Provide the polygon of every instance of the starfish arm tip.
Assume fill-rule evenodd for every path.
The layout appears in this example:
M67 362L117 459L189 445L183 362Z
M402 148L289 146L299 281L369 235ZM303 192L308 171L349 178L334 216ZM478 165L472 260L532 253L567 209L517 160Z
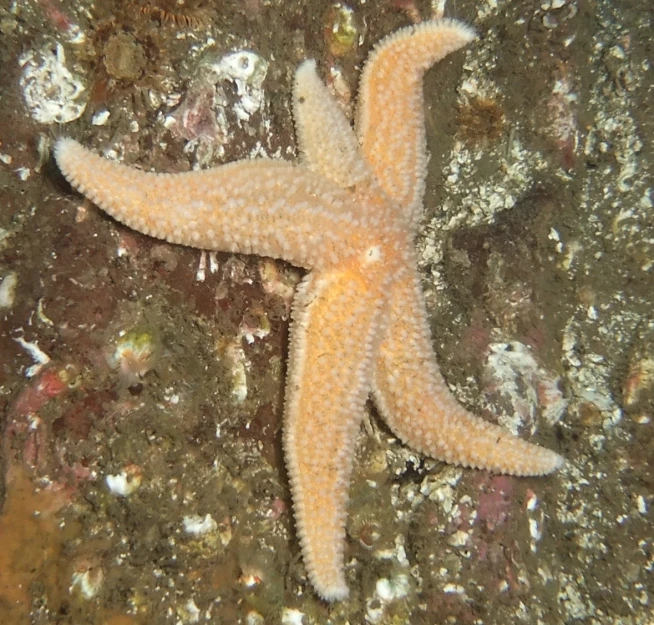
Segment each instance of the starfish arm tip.
M316 69L316 60L312 58L308 58L301 63L297 68L295 72L296 80L300 77L306 73L311 72L315 73Z
M566 463L566 459L559 454L550 450L551 457L551 469L545 473L552 473L564 467Z
M523 471L523 475L528 475L543 476L552 474L563 467L566 461L564 457L551 449L530 443L526 443L526 449L523 453L525 465Z
M506 447L506 452L501 461L494 465L481 466L480 468L486 468L493 471L521 476L543 476L552 474L563 467L566 462L565 458L559 454L549 449L523 441L520 439L514 439L518 442L518 447L523 448L518 455L509 453L511 451L510 447Z
M459 36L467 43L472 41L478 37L478 34L475 28L466 23L454 18L445 18L436 21L440 24L445 27L455 28L458 32Z
M79 146L79 143L70 137L62 136L57 139L53 150L55 159L59 165L70 155L72 150Z
M328 602L334 602L346 600L349 596L349 589L344 580L339 581L338 583L334 583L330 585L321 584L314 580L314 586L321 597Z

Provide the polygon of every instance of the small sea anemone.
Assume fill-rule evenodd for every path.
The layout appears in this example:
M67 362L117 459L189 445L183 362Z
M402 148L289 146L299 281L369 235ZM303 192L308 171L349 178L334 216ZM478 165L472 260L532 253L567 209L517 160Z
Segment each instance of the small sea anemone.
M465 142L469 144L475 144L484 146L495 141L501 137L505 128L505 113L499 102L495 99L478 96L472 96L459 106L458 117L458 131Z
M144 376L154 367L158 354L158 346L150 333L141 331L122 332L116 343L115 348L112 353L108 355L107 361L110 367L119 371L121 378L129 387L139 383Z

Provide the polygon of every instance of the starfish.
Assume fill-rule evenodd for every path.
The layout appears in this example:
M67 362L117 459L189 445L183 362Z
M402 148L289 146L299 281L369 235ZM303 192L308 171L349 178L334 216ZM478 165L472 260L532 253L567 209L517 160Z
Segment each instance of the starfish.
M315 61L307 60L296 69L293 102L301 162L262 159L238 161L207 170L177 174L148 173L99 157L68 137L57 140L55 158L68 182L114 218L141 233L187 246L279 258L309 270L298 287L293 303L288 371L285 393L283 441L293 500L296 525L308 577L319 595L330 602L348 597L344 563L346 511L355 444L369 394L385 422L402 441L422 453L445 462L516 475L546 475L561 466L564 460L557 453L519 439L500 427L473 415L455 401L441 375L434 355L413 242L421 215L427 160L423 113L422 77L427 67L474 39L474 31L456 20L440 19L401 29L378 44L362 70L355 130L317 74Z

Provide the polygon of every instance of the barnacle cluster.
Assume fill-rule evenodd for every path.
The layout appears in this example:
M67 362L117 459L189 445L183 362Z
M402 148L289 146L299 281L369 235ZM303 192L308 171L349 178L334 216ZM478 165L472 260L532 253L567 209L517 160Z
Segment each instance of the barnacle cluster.
M198 29L205 27L211 22L212 12L210 8L204 2L180 3L174 2L170 0L161 0L158 2L148 2L140 8L140 13L159 22L163 26L168 26Z

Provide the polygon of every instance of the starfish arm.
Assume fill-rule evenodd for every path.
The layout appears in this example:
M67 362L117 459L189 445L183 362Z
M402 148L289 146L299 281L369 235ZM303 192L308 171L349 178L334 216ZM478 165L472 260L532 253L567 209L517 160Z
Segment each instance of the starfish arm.
M343 564L347 499L355 443L369 389L373 347L378 326L383 298L378 287L367 284L356 272L341 270L327 273L313 272L300 284L294 303L284 422L284 447L294 504L296 524L306 568L312 585L323 598L330 601L341 600L348 596Z
M344 261L368 234L372 225L355 218L349 210L352 205L352 196L322 177L285 161L262 160L237 162L202 171L173 174L162 174L146 172L100 157L71 139L58 139L55 150L56 160L63 174L74 187L119 221L140 232L162 239L203 249L249 253L284 259L299 266L323 268Z
M334 98L317 74L315 60L307 60L300 65L296 71L293 94L293 112L296 124L298 143L303 163L312 170L330 179L341 188L348 188L370 179L370 173L358 150L358 142L350 123Z
M429 21L402 29L381 41L370 56L362 75L357 113L357 132L363 155L384 191L402 207L410 224L415 226L420 216L422 199L424 194L427 160L424 122L422 78L425 71L433 64L472 40L475 35L472 29L458 21L446 19Z
M465 410L451 394L440 374L433 355L426 310L421 295L417 273L413 273L409 278L395 285L391 294L390 319L374 365L373 380L373 398L383 418L397 435L410 446L437 459L470 467L517 475L543 475L551 472L563 465L563 458L554 452L518 438L499 426L487 422Z
M296 72L293 96L293 108L297 131L299 146L303 165L331 181L339 187L348 191L352 194L353 213L359 218L386 215L392 220L397 211L384 191L376 181L361 155L357 139L349 121L327 88L317 75L315 61L309 60L303 63Z

